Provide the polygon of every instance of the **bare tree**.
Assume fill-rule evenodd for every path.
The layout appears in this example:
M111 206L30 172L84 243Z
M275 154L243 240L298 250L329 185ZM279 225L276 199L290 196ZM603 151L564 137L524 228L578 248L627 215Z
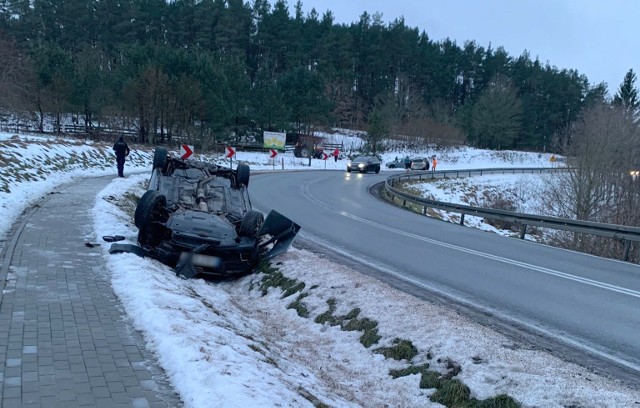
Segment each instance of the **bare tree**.
M639 202L640 178L632 176L632 171L640 168L640 135L637 124L627 115L624 109L604 104L598 104L584 111L580 118L568 131L571 143L567 148L569 170L564 174L554 179L548 186L546 204L551 213L558 216L583 220L636 226L640 226L640 218L637 211ZM558 234L561 238L557 244L603 256L618 257L623 247L618 241L577 234Z
M28 59L22 54L17 49L14 42L8 39L0 31L0 107L21 108L25 100L28 93L28 87L31 81L32 73Z

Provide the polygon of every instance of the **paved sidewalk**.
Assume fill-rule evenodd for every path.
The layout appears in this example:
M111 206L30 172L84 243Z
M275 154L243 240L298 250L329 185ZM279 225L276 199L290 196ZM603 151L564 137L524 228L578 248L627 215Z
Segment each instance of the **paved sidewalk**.
M36 211L29 216L15 247L4 286L0 299L0 407L73 407L82 406L115 407L173 407L182 405L162 370L144 344L142 337L129 324L121 304L114 294L99 249L86 247L84 243L92 240L92 222L89 212L94 203L96 193L105 187L113 178L84 179L64 186L45 200Z

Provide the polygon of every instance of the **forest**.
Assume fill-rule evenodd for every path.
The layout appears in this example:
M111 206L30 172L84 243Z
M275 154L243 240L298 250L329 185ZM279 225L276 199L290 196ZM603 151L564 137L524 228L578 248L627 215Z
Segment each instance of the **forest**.
M563 179L554 181L545 192L546 214L576 219L635 226L640 226L640 178L639 100L635 73L631 67L613 93L605 83L593 84L575 69L560 69L525 53L514 57L499 46L431 39L426 31L407 26L401 16L386 24L380 14L363 12L355 23L337 24L331 11L304 13L300 0L291 6L284 0L172 0L0 0L0 125L14 119L31 122L37 131L62 133L70 121L88 135L96 135L96 129L118 129L135 143L174 145L185 142L203 150L229 143L260 141L263 131L285 131L292 135L314 135L315 131L336 128L360 130L370 154L385 149L384 138L408 147L471 145L478 148L523 150L564 154L568 168ZM597 240L584 234L557 236L560 245L618 259L625 247L616 239ZM633 260L640 261L640 248L633 248Z
M337 25L330 10L304 14L299 0L290 14L288 1L189 0L0 0L0 109L36 117L38 131L44 131L44 116L53 115L58 133L67 117L86 129L109 127L135 129L135 141L142 143L169 143L176 137L204 147L215 143L259 136L263 130L311 133L322 126L366 130L372 151L381 148L375 141L385 137L444 144L466 143L481 148L561 152L567 144L568 131L586 107L609 103L607 83L591 84L586 76L573 69L561 69L524 54L512 57L501 46L482 46L470 40L462 45L450 40L432 41L427 32L407 26L401 17L386 25L379 14L362 13L357 22ZM613 100L629 105L638 101L631 69Z

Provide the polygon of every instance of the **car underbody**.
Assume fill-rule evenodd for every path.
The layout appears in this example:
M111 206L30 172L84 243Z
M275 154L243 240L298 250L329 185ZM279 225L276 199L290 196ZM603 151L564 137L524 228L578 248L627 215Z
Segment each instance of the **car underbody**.
M153 170L148 189L139 200L135 214L135 223L139 230L138 245L113 243L110 253L129 252L153 258L174 268L179 277L189 278L198 275L216 277L232 277L251 273L261 261L267 260L286 251L290 246L301 227L273 209L265 219L262 213L252 209L248 192L249 176L249 166L241 164L234 170L207 163L179 159L168 156L166 149L157 148L154 158Z

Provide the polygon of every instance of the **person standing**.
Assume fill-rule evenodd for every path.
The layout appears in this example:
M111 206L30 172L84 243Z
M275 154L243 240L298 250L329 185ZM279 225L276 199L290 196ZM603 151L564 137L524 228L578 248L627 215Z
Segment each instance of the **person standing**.
M410 171L411 165L411 158L410 160L409 156L406 156L404 160L405 169L408 173Z
M118 174L119 177L124 177L123 173L124 169L125 157L130 154L130 150L127 144L121 135L118 140L114 143L113 149L116 155Z
M437 161L435 154L433 157L432 155L432 171L436 171Z
M336 162L338 161L339 154L340 152L338 148L336 148L333 153L335 163Z

